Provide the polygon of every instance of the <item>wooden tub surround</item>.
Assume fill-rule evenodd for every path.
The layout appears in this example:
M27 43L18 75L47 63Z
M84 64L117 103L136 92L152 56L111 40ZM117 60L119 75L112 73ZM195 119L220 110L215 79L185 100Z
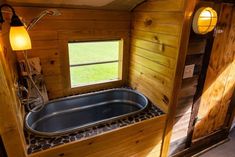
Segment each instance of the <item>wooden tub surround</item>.
M161 143L163 130L165 121L165 116L160 116L160 117L147 120L144 122L135 125L131 125L115 131L105 133L101 136L98 136L77 142L72 142L68 144L49 149L41 152L30 155L32 157L57 157L62 156L75 157L79 156L83 157L87 156L94 157L102 156L106 157L115 156L113 157L128 156L144 157L148 156L151 157L160 156ZM156 127L152 127L153 124L156 124Z
M101 145L98 140L96 144L96 137L103 136L107 134L111 134L110 137L112 137L111 139L107 139L103 138L103 142L114 139L116 138L111 136L112 134L116 134L115 131L119 131L128 139L122 139L125 141L120 142L118 141L114 141L120 144L120 148L124 143L122 142L133 142L128 140L137 135L135 134L131 135L125 131L128 128L134 127L133 130L137 129L142 129L143 135L139 134L141 139L137 139L133 138L133 140L141 140L136 143L133 148L136 147L135 145L140 145L143 143L142 138L144 138L144 132L149 131L145 127L141 128L137 127L140 125L143 126L146 122L152 120L150 119L155 119L155 124L159 130L155 131L159 131L164 128L164 121L162 122L165 116L162 111L161 111L153 105L150 105L147 110L135 115L128 117L124 119L116 120L106 124L101 124L94 127L89 128L76 131L72 133L54 137L42 137L29 133L31 132L26 132L26 141L28 144L28 148L27 152L33 156L37 156L37 154L50 157L43 152L46 150L50 151L52 149L61 150L58 146L62 145L66 146L67 145L71 145L72 143L77 144L83 141L89 140L94 141L94 145ZM113 156L118 156L132 148L132 145L127 148L123 146L124 152L116 154ZM138 151L133 150L133 152L128 152L131 154L138 154ZM88 151L86 156L91 156L95 154L93 154ZM162 141L158 141L158 147L160 150L161 142ZM62 149L60 154L67 154ZM110 147L107 149L114 149L109 145ZM104 156L110 156L109 152L108 154ZM153 135L152 138L156 138ZM87 149L90 149L88 145ZM149 145L150 150L151 145ZM100 151L105 151L101 149ZM160 123L160 126L157 125ZM158 139L162 139L160 138L158 137Z

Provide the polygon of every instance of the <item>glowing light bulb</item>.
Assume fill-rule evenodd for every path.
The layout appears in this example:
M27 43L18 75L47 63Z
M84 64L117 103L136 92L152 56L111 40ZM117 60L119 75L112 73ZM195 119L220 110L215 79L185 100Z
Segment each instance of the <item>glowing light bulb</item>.
M215 27L217 23L217 15L216 11L209 7L205 8L200 8L195 14L193 21L193 29L195 33L200 34L205 34L212 31Z
M24 26L11 26L10 31L10 42L11 46L14 51L27 50L31 49L32 48L31 43L31 41L28 33Z

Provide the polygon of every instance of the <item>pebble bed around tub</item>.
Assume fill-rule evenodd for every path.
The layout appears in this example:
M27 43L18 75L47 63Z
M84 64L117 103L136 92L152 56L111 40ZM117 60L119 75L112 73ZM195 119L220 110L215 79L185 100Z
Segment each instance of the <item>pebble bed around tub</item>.
M53 137L43 137L37 136L26 131L25 132L26 141L28 146L27 150L28 154L30 154L44 150L60 145L62 145L73 141L77 141L103 133L107 131L113 130L119 128L132 124L152 118L164 114L160 109L153 105L149 105L149 107L145 110L135 115L133 115L123 119L115 120L109 123L105 124L101 124L94 127L89 128L76 131L76 132L61 136Z

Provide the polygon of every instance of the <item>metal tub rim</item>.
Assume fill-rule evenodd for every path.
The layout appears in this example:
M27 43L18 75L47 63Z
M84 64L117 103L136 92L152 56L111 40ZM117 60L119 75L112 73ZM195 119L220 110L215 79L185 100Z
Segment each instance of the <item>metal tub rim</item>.
M119 91L124 91L134 93L138 95L144 99L145 103L141 109L137 111L135 111L121 115L107 119L105 119L95 122L87 124L81 126L73 127L73 129L69 129L69 128L64 131L63 130L52 132L44 132L38 131L29 126L27 119L28 120L30 115L34 113L32 112L30 112L26 114L24 121L24 125L26 129L30 132L39 136L50 137L59 136L71 133L87 128L93 127L97 125L97 126L101 124L108 123L121 118L125 118L135 114L139 113L144 110L148 107L149 103L148 99L141 93L137 91L132 89L120 88L113 88L115 89L110 89L93 92L82 94L71 96L60 98L47 102L46 105L66 100L76 99L77 98L88 97L93 95L102 94L106 92ZM52 114L56 114L59 112L55 112Z

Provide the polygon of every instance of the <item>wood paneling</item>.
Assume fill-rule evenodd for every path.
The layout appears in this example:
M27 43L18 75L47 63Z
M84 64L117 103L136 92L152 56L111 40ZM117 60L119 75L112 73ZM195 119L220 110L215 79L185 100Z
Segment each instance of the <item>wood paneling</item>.
M184 10L184 6L185 0L176 0L178 1L172 0L163 0L165 1L159 0L148 0L148 1L144 3L135 9L137 11L153 11L158 12L156 11L169 12L178 11L182 11Z
M122 11L108 11L100 10L78 9L67 9L57 8L61 12L61 16L47 16L37 24L29 31L32 42L32 50L28 51L29 57L39 57L41 61L43 73L48 92L49 98L52 99L65 96L101 89L117 87L121 86L125 83L127 79L129 44L130 18L130 12ZM124 47L123 70L123 76L122 80L115 83L103 84L96 86L73 89L70 88L68 54L68 41L75 40L94 40L115 39L124 39ZM48 8L30 7L16 7L17 12L27 23L30 21L42 11ZM23 54L17 53L18 58L21 59Z
M163 24L156 22L155 22L151 19L147 19L144 21L139 21L138 19L132 22L132 28L135 29L149 32L165 34L165 35L169 35L178 36L180 33L180 26L178 25L167 24Z
M194 8L195 1L188 3L184 0L180 0L176 1L172 0L149 0L136 7L132 14L131 46L130 55L129 85L145 94L153 103L157 105L163 110L168 113L168 125L165 131L165 138L164 136L165 143L163 147L162 156L167 156L167 151L169 147L169 139L171 135L171 130L173 126L173 122L175 109L177 96L189 94L193 95L196 88L184 88L179 94L179 89L181 84L182 74L186 53L190 29L190 20L191 14ZM189 59L192 63L197 61ZM186 128L183 132L187 132Z
M199 54L203 54L205 51L206 43L206 39L202 39L204 38L200 39L196 39L198 40L192 39L194 40L190 40L189 45L188 51L188 55Z
M25 149L25 144L23 132L23 123L24 113L20 104L18 98L16 94L17 79L16 62L16 58L15 54L11 50L9 46L8 31L9 27L5 23L0 32L0 83L1 87L0 92L0 129L0 135L3 141L5 149L6 149L8 157L25 157L26 154Z
M180 35L184 16L183 12L184 2L183 0L177 1L177 2L169 0L165 1L149 0L140 5L134 9L132 16L131 46L130 59L130 79L129 81L131 86L136 89L139 90L149 97L151 101L160 106L163 110L167 112L172 92L173 84L173 80L175 73L176 65L179 49L180 39Z
M178 100L178 104L177 106L176 113L174 121L174 126L172 132L171 143L170 154L172 155L184 149L186 144L186 139L188 134L188 130L190 121L193 103L195 94L197 89L198 81L198 80L200 73L195 73L193 77L182 79L182 83L180 92ZM187 58L186 56L185 66L193 64L195 64L195 66L199 66L202 64L203 56L204 55L198 54L192 54L188 51ZM190 50L192 45L190 40L188 48L189 51ZM203 50L198 49L199 51L204 53Z
M194 70L193 77L187 78L182 78L182 83L180 93L178 100L174 122L174 126L172 132L170 154L173 155L189 147L191 142L190 138L192 130L192 125L194 125L194 113L195 107L197 103L196 99L199 94L199 88L202 86L200 82L202 82L202 78L205 74L200 72L207 68L206 60L207 60L211 50L210 48L210 44L213 37L213 32L206 35L201 35L195 34L191 28L191 31L188 46L187 54L185 64L185 66L190 65L195 65ZM218 7L212 2L202 2L200 1L197 5L195 9L202 7L209 6L216 9ZM182 125L176 125L180 123Z
M224 4L221 12L220 19L220 23L226 24L223 29L223 33L216 35L214 42L211 56L206 78L205 84L202 95L198 114L199 120L196 124L193 135L193 139L201 138L223 128L229 105L234 90L235 82L235 74L234 70L235 56L235 49L234 45L235 45L234 39L235 33L234 27L235 23L235 9L230 5Z
M30 155L30 157L56 157L60 156L69 157L75 157L79 156L84 157L127 157L160 157L160 152L161 146L166 117L165 115L158 117L154 118L122 128L118 130L105 133L101 136L92 137L78 142L75 142L61 146L60 146L41 152Z
M188 136L190 120L191 120L192 107L193 107L195 95L198 87L197 87L201 70L204 57L205 49L207 41L206 40L207 36L202 37L198 35L197 35L191 30L186 59L185 64L185 66L194 64L195 66L193 77L186 78L182 78L182 83L180 92L178 100L178 104L176 109L176 113L174 121L174 126L172 132L171 143L170 154L172 155L184 149L185 149L186 144L186 140Z
M174 142L178 140L186 137L187 136L188 126L191 114L191 112L187 112L189 113L184 113L184 115L180 116L175 118L175 123L173 129L171 140L171 142Z

